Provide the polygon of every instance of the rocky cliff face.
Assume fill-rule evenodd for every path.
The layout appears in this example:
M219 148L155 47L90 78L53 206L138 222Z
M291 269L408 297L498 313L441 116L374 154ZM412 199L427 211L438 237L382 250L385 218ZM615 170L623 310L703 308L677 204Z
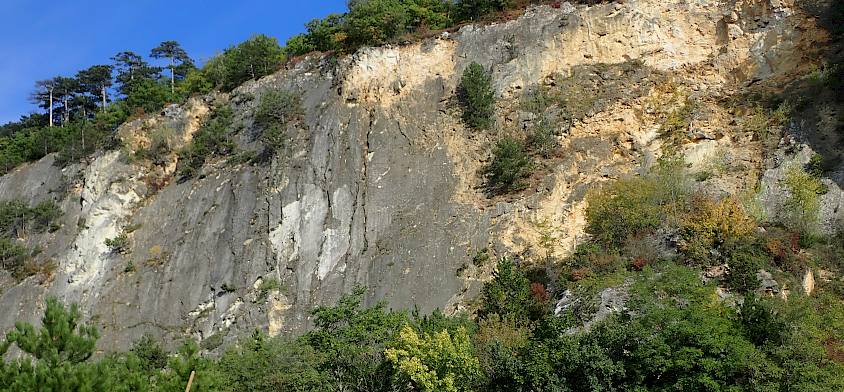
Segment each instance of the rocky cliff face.
M758 178L775 190L780 163L763 154L763 145L736 125L724 100L759 82L775 85L806 71L826 37L816 21L790 0L635 0L592 6L535 7L516 20L484 26L466 26L454 32L407 45L364 49L340 59L310 57L268 77L242 86L229 95L203 97L126 124L118 130L124 149L101 153L85 164L58 169L50 156L0 178L0 198L57 199L64 210L61 230L25 240L44 245L40 258L54 260L56 267L18 283L5 276L0 303L0 329L7 329L16 319L35 319L48 293L81 304L85 314L102 329L101 349L123 349L147 331L170 342L186 336L199 338L209 350L256 327L278 333L297 333L309 328L309 311L360 284L370 288L368 302L385 300L393 307L459 311L477 293L491 266L472 262L472 257L486 248L491 256L511 254L527 261L543 255L566 256L582 236L585 190L606 180L647 169L668 147L685 154L693 169L703 170L716 163L729 168L701 185L713 192L738 193L756 186ZM536 115L522 110L521 97L538 86L564 86L581 114L559 123L561 153L543 161L526 190L508 197L485 196L478 171L488 159L495 132L474 132L463 127L453 94L463 69L473 60L491 69L498 98L497 128L520 132L536 120ZM178 157L172 153L156 161L133 158L133 152L163 139L175 150L187 143L214 106L229 105L234 108L239 145L247 150L256 146L253 113L262 94L276 88L302 93L305 120L286 129L292 140L286 153L263 166L211 161L194 180L180 181L174 173ZM679 139L665 138L660 115L692 98L697 102L697 113ZM103 240L129 232L130 249L122 254L111 253ZM828 207L840 202L842 193L831 179Z

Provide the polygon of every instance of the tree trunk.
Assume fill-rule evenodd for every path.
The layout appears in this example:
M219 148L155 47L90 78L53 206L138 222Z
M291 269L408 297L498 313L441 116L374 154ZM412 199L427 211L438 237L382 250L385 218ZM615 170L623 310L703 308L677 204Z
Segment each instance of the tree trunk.
M49 127L53 127L53 90L54 89L50 88L49 93Z
M62 123L62 127L64 127L65 123L69 120L69 108L67 96L66 95L63 97L64 105L64 110Z
M174 60L175 59L171 58L171 67L170 65L171 71L171 94L174 94L175 78L175 67Z
M105 113L106 107L106 90L105 86L102 86L101 92L102 94L102 112Z

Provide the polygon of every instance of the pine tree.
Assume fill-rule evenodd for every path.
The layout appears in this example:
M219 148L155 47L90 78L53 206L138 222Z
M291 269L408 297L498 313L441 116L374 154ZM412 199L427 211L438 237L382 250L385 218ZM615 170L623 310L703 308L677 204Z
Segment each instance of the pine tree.
M470 127L478 129L486 129L493 125L495 105L495 93L492 86L492 79L490 74L479 64L472 62L465 70L462 76L458 89L458 97L463 107L463 116L464 120Z
M91 326L80 324L81 315L77 306L73 305L68 309L53 296L47 298L47 306L42 320L42 326L38 329L26 322L18 322L13 330L7 333L5 342L0 345L0 357L13 345L29 356L14 360L8 364L4 362L0 379L0 390L38 390L55 391L104 390L96 385L103 381L95 375L96 368L86 362L92 356L98 335L97 330Z
M183 78L189 70L194 68L193 62L185 51L177 41L165 41L160 43L158 47L152 49L150 57L158 59L164 58L169 59L170 64L166 67L171 70L171 93L175 93L175 81L177 77Z
M100 96L102 105L100 109L104 112L106 107L108 95L107 89L113 85L112 76L112 65L95 65L81 71L77 75L80 85L80 92L90 94L94 96Z

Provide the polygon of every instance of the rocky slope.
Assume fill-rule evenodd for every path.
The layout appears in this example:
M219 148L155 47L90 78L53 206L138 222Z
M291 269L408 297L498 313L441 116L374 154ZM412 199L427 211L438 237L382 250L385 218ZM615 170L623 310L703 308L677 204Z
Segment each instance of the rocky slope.
M790 159L807 161L816 147L809 138L777 141L774 147L805 150L798 154L767 154L764 143L734 121L736 107L724 103L756 88L778 88L810 72L829 36L821 23L792 0L634 0L591 6L536 6L515 20L484 26L469 26L412 44L364 49L344 58L309 57L269 77L242 86L230 94L202 97L120 126L123 149L100 153L87 163L59 169L50 156L0 178L0 199L57 200L65 211L59 231L21 240L43 245L42 260L52 260L56 267L19 282L4 276L0 298L0 329L6 330L17 319L35 319L48 293L81 304L84 314L100 327L102 350L121 349L148 331L170 342L191 335L212 349L258 326L273 334L301 332L309 326L309 311L360 284L369 287L369 303L384 299L393 307L459 311L478 291L492 265L472 264L472 257L486 248L493 257L512 253L527 262L538 257L567 255L583 235L583 195L595 184L647 169L667 150L683 152L694 171L711 170L716 174L700 184L709 191L739 194L763 186L758 201L773 216L783 191L778 181ZM562 86L579 115L559 123L561 153L543 161L526 190L506 197L485 196L478 171L488 159L495 132L477 133L462 126L454 92L463 69L473 60L491 69L498 98L497 129L521 132L538 119L520 104L526 92L541 86ZM213 108L229 104L234 110L241 148L256 149L253 113L262 94L276 88L302 93L305 120L288 128L292 140L285 155L261 166L222 161L207 164L198 177L182 182L174 173L178 156L173 152L158 160L134 159L133 152L163 139L175 151L187 143ZM665 115L690 100L695 102L694 115L676 138L664 133ZM833 174L823 205L825 228L830 229L841 215L842 193ZM111 253L103 240L129 232L130 249L120 254ZM813 125L802 122L804 134Z

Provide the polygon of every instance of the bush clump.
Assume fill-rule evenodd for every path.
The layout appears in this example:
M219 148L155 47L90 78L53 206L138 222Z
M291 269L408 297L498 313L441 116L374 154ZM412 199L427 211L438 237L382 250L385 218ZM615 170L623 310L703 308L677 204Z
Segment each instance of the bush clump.
M556 130L549 121L542 119L537 122L532 128L532 132L529 138L529 145L532 150L544 158L550 158L556 154L560 148L560 144Z
M106 239L104 242L111 252L116 253L122 253L126 252L129 248L129 239L127 233L121 233L115 237Z
M230 107L224 106L214 111L211 116L196 133L190 144L179 153L179 173L186 177L193 177L209 158L227 156L234 152L236 147L231 136L231 128L233 121L233 112Z
M717 201L704 197L697 197L692 201L691 212L684 216L681 229L681 235L682 239L679 248L694 264L708 266L720 263L732 252L742 245L751 242L756 223L753 219L746 214L738 200L732 197L727 197Z
M290 122L301 121L304 116L304 112L301 105L301 99L298 94L286 91L269 91L262 96L255 113L255 123L261 130L260 139L264 145L264 150L259 156L263 158L268 158L274 155L283 148L287 142L285 129Z
M515 191L522 189L526 186L524 179L530 176L533 168L533 162L526 150L523 142L517 139L510 137L505 137L497 142L493 155L493 159L483 170L489 192L493 194L500 194Z
M784 209L783 224L792 229L808 235L816 232L820 209L820 196L826 193L828 189L818 177L806 172L798 165L792 165L787 170L785 177L782 181L789 194L783 205Z
M30 253L29 249L7 238L0 238L0 266L4 270L9 271L16 275L17 275L22 271L25 264L28 259Z
M458 89L458 97L463 109L463 118L467 125L476 129L487 129L494 123L494 117L495 94L492 85L491 75L479 64L472 62L465 70L462 76Z
M683 177L683 160L668 159L662 161L651 172L644 176L621 179L591 192L587 195L588 205L585 212L587 221L586 232L591 235L595 241L608 248L620 248L630 238L652 232L663 224L670 217L674 217L683 209L688 192Z

